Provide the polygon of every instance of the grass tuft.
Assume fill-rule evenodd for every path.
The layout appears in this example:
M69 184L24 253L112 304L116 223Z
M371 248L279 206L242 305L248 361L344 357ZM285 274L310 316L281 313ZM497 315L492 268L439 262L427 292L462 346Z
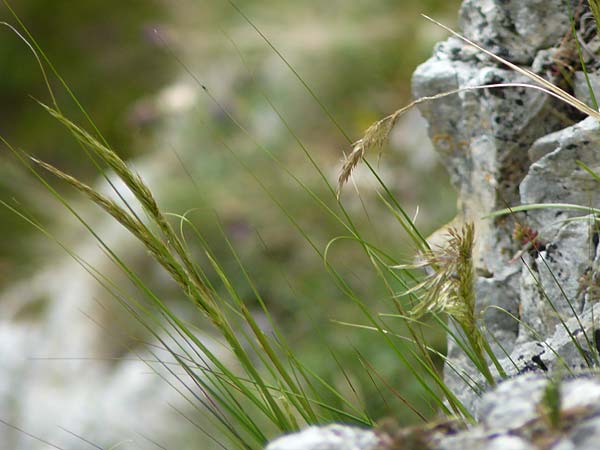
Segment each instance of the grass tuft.
M561 406L562 402L561 393L561 380L559 376L555 375L549 379L544 389L541 401L538 408L542 417L550 430L557 431L561 429Z
M204 314L221 334L241 369L230 369L205 347L189 327L156 297L152 298L161 315L155 319L165 318L190 349L186 350L166 347L191 381L204 392L208 408L230 433L239 448L257 448L265 443L270 430L263 431L265 421L277 432L293 431L305 425L342 418L369 425L373 423L371 417L343 396L331 382L323 379L299 361L273 322L274 337L263 331L234 284L202 235L185 216L176 216L195 233L212 271L228 295L223 295L208 282L208 277L194 261L182 233L176 233L142 178L100 137L96 137L63 115L52 96L55 107L39 104L62 125L93 158L114 171L132 193L145 215L142 220L125 201L125 207L78 179L47 163L30 158L40 167L85 195L134 235L181 288L182 293ZM412 221L394 199L381 196L382 203L388 206L421 253L415 264L396 265L393 258L363 238L340 203L342 215L338 215L326 203L290 172L290 176L327 213L345 227L349 235L333 238L323 253L292 216L282 207L285 214L323 259L326 270L330 272L340 288L364 313L369 322L368 329L376 331L417 379L439 409L468 420L470 414L447 387L431 357L434 352L426 343L418 319L431 313L465 352L490 386L497 382L488 365L490 359L501 376L505 375L480 327L476 310L475 272L473 257L475 230L473 223L449 229L447 245L430 249ZM381 151L391 131L405 112L419 104L468 90L515 87L526 87L539 90L565 101L590 116L600 118L599 113L537 75L502 59L440 24L433 21L464 41L528 77L537 84L514 83L468 87L418 99L371 125L362 138L352 144L352 151L345 159L338 177L337 199L358 164L372 151ZM349 240L360 245L389 293L411 338L407 339L388 330L380 314L375 314L328 261L328 251L332 243ZM558 429L560 416L560 393L557 384L549 383L542 400L551 428ZM428 429L415 429L412 433L402 432L389 434L393 445L428 449ZM368 375L397 396L416 415L425 421L427 417L409 404L366 358L356 351ZM258 303L271 322L266 305L224 232L226 244ZM515 239L525 245L536 246L539 242L536 232L526 227L515 228ZM397 285L405 289L403 295L419 302L407 314L395 295ZM497 212L494 216L511 213L521 210L553 207L581 209L578 205L528 205ZM287 62L279 52L241 11L232 3L234 7L256 30L283 61ZM458 326L458 332L436 316L440 313L447 314ZM410 270L427 269L429 274L417 281ZM287 64L310 94L316 95L292 67ZM412 346L398 346L392 339L399 336ZM338 363L350 387L354 389L345 369ZM243 129L225 109L221 108L232 122ZM590 0L590 5L595 5L600 13L600 2ZM126 266L122 266L131 278L136 277ZM328 402L323 390L336 400ZM305 152L319 174L321 170ZM29 45L36 56L38 45ZM477 381L468 384L476 390ZM251 445L246 442L249 435L253 438ZM348 411L342 410L337 404L343 404ZM202 85L203 90L210 96L210 91ZM586 212L599 212L585 207ZM382 182L385 193L390 193Z
M399 266L396 268L407 269L430 269L430 275L410 289L406 294L421 293L420 302L412 309L412 315L417 318L429 313L445 312L457 322L464 333L473 353L471 358L490 385L495 385L495 380L489 369L484 355L489 347L485 341L478 324L475 311L476 303L474 280L475 273L472 253L475 235L475 229L473 223L466 223L460 230L452 227L448 231L448 239L447 244L423 253L415 264Z
M417 263L402 268L430 268L432 273L408 292L423 292L422 300L412 311L413 316L420 317L429 312L444 312L452 316L460 323L464 324L470 328L475 326L474 310L475 306L475 299L473 286L474 272L472 254L474 239L474 226L471 222L459 229L453 228L448 229L448 240L446 245L431 250L418 257Z

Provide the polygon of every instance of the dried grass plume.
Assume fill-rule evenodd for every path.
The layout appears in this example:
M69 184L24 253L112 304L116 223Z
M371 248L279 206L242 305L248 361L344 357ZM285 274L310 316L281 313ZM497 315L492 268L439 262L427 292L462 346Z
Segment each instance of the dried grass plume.
M475 321L474 271L472 255L474 240L474 223L468 223L459 229L452 227L448 229L448 239L446 245L442 247L434 248L421 256L415 264L402 268L430 268L432 273L421 282L412 288L409 292L422 292L421 302L412 310L412 314L419 317L429 312L444 312L454 317L459 323L464 324L469 328L474 327Z
M420 98L380 120L369 127L362 138L353 143L351 153L345 157L343 165L338 178L337 194L338 200L342 188L351 175L354 169L366 154L368 152L374 150L380 150L393 128L404 113L421 103L442 98L446 96L453 95L463 91L495 88L522 87L536 89L554 97L575 108L586 115L600 120L600 113L583 102L554 84L528 69L518 66L488 50L428 16L422 15L428 20L447 31L459 39L513 70L527 77L535 84L519 83L506 83L465 87L434 95ZM597 21L600 20L600 0L588 0Z

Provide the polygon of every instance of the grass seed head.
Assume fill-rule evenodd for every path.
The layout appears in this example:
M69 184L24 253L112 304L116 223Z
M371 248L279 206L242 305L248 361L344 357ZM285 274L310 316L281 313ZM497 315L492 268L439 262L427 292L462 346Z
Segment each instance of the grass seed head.
M432 269L432 273L410 291L423 291L422 300L411 312L418 317L428 312L445 312L470 329L475 326L474 312L475 304L474 285L474 271L472 254L474 239L474 227L473 223L467 223L460 229L450 228L448 232L449 238L445 246L434 249L423 255L415 267L428 267Z

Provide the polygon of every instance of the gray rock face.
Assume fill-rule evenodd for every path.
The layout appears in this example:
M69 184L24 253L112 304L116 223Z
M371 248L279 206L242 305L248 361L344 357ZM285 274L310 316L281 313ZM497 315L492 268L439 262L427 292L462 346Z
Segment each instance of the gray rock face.
M477 235L475 255L477 274L476 287L479 308L489 333L493 333L496 353L512 352L518 337L525 336L515 318L526 312L532 318L526 323L545 322L549 314L540 317L540 291L534 281L527 278L527 269L513 259L523 246L512 239L515 224L524 219L507 216L494 220L481 218L492 212L522 202L519 187L525 178L531 181L532 189L548 190L530 178L531 159L528 151L538 139L574 123L565 107L550 97L533 89L519 88L503 88L467 91L422 105L421 112L428 122L430 136L460 195L459 213L464 221L476 222ZM567 31L568 19L565 2L497 2L468 0L461 7L461 24L465 34L512 61L533 64L544 74L546 62L552 60L552 53L545 48L559 45ZM526 77L498 66L456 38L452 38L436 47L433 57L417 69L413 76L413 91L416 98L456 89L489 84L529 81ZM455 392L464 392L462 398L469 405L476 399L471 390L465 390L464 382L453 371L447 371L446 381ZM462 351L449 341L449 353L456 367L461 367L471 376L476 376ZM534 31L529 25L539 20L548 29L544 32ZM563 279L569 278L574 285L578 277L570 278L573 273L562 270ZM556 265L549 268L552 272L565 262L559 257ZM524 293L536 301L523 302L520 298ZM558 287L546 282L545 287L553 286L552 295ZM581 270L583 263L573 270Z
M591 218L568 222L564 220L587 215L584 210L545 209L501 217L495 220L484 218L491 212L522 203L571 203L579 205L598 206L599 199L593 195L599 184L576 161L581 161L593 169L600 167L599 124L591 118L578 123L581 118L551 97L532 89L507 87L499 89L471 90L424 104L420 108L429 125L429 134L460 195L459 214L463 221L475 221L477 230L475 257L478 307L496 356L511 355L503 360L504 369L509 373L547 368L545 363L538 363L539 343L556 338L557 326L577 315L585 315L586 297L585 277L595 280L597 235ZM569 26L567 1L518 1L466 0L461 9L461 25L465 35L513 62L526 65L555 83L562 81L555 74ZM531 83L526 77L498 66L496 62L475 53L459 39L451 38L436 47L433 57L417 69L413 76L413 91L416 98L456 89L495 83L520 82ZM470 409L476 407L477 396L453 370L445 373L446 381ZM454 367L481 381L465 354L449 341L449 356ZM513 238L514 227L524 227L537 237L537 248ZM580 353L564 363L570 367L589 364ZM583 97L587 92L579 74L576 92ZM589 327L581 333L588 336L594 332Z
M479 271L487 277L494 277L499 280L505 279L518 270L518 266L507 264L516 250L510 238L514 221L509 218L494 221L480 219L483 215L519 201L518 186L527 172L530 162L526 152L536 139L572 123L565 115L556 113L564 107L551 98L533 89L517 88L464 91L456 96L446 97L423 105L420 110L428 122L430 136L460 195L462 219L477 221L478 237L476 250ZM459 40L451 39L437 46L434 56L416 70L413 76L413 91L416 98L457 89L488 84L529 81L523 76L475 59L465 60L470 51Z
M556 430L548 423L547 412L544 412L545 405L542 399L549 382L544 376L528 374L503 382L494 390L485 394L479 402L479 412L480 422L476 427L449 437L444 437L433 443L432 449L447 450L459 449L463 450L504 449L532 449L543 448L564 449L588 449L597 448L600 441L600 397L600 380L590 378L579 378L567 380L560 384L560 395L562 399L560 420Z
M575 96L593 108L594 105L586 77L582 71L577 71L574 76L574 92ZM589 73L588 78L597 103L600 99L596 96L600 95L600 75L593 73Z
M589 118L575 125L545 136L537 140L529 149L529 153L532 163L525 178L520 186L521 199L522 203L546 203L561 202L596 207L600 204L600 199L596 194L599 183L577 163L580 161L596 172L600 166L600 155L597 149L600 142L600 125L594 118ZM574 214L563 210L543 210L535 212L537 221L546 221L550 223Z
M479 423L467 430L459 431L441 426L429 434L422 447L431 450L530 450L542 448L563 449L597 449L600 441L600 381L597 377L582 376L557 382L560 401L558 424L552 425L547 404L543 398L551 382L543 375L529 373L504 381L495 389L484 394L477 403ZM385 446L390 437L383 432L375 432L337 425L324 427L311 427L299 433L285 436L271 443L265 450L394 450L404 448L418 448L400 444Z
M480 43L493 52L516 63L525 64L531 63L538 50L554 46L570 29L566 0L465 0L460 10L460 24L465 36Z

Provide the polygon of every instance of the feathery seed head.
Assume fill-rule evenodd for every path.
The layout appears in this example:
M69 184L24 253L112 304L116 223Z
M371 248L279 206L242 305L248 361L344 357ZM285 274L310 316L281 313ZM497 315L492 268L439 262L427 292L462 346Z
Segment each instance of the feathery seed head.
M475 324L474 310L475 306L474 285L474 272L472 255L474 238L474 225L471 223L464 225L461 229L451 228L448 233L450 238L445 246L430 251L422 256L419 262L412 267L430 267L434 272L410 290L413 292L418 291L423 292L422 302L413 309L412 314L416 316L421 316L428 312L444 312L450 315L468 329L474 328Z

